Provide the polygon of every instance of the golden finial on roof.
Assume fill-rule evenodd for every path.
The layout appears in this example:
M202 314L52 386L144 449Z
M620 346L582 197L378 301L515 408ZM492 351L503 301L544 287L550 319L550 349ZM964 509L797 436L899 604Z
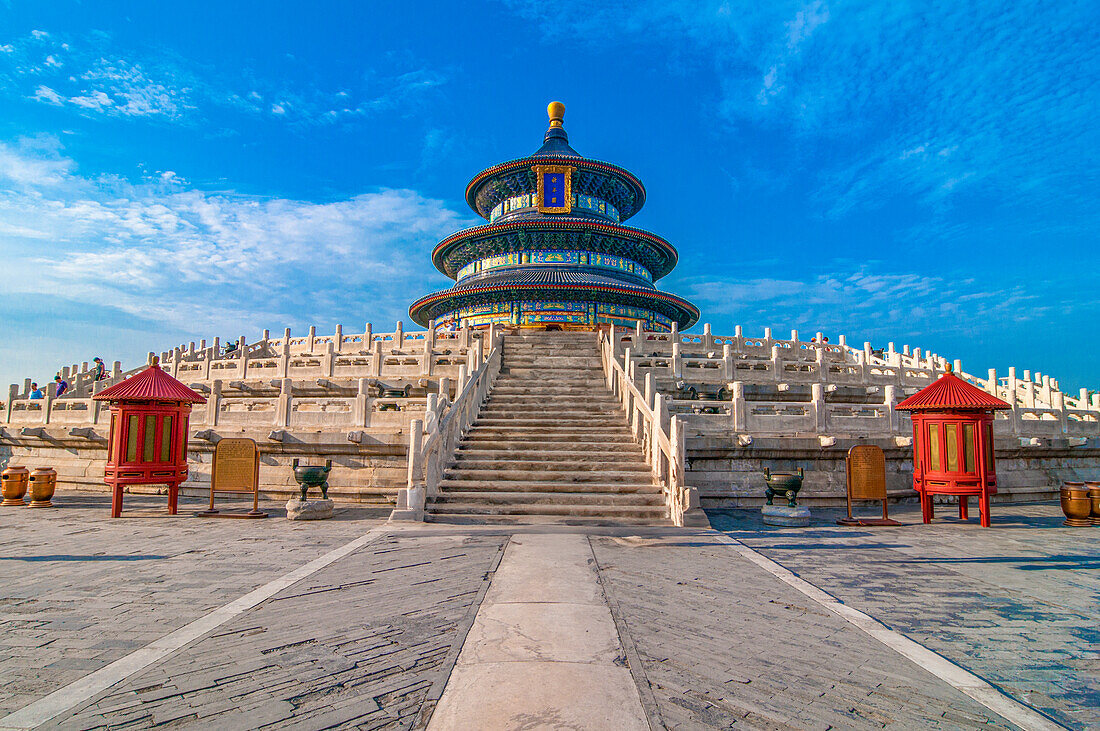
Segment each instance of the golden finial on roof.
M563 127L562 123L565 111L565 106L562 102L554 101L547 106L547 111L550 121L550 127Z

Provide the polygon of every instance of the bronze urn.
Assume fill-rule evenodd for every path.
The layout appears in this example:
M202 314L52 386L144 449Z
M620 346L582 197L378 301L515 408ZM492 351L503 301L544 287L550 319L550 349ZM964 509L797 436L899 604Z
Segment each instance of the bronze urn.
M797 473L785 472L771 472L769 468L765 468L764 473L766 484L766 505L773 505L773 499L777 494L787 498L789 508L796 507L796 496L801 488L804 477L804 469L799 467Z
M307 492L310 487L320 487L322 494L322 499L327 499L327 492L328 486L327 479L332 463L331 459L327 460L324 466L299 466L299 461L296 457L293 461L294 476L300 487L300 499L304 502L307 498Z
M1061 507L1066 518L1062 525L1076 527L1092 526L1090 515L1092 507L1092 502L1089 496L1089 491L1084 482L1075 482L1065 481L1060 490L1060 497Z
M24 497L28 489L29 471L26 467L16 466L5 469L2 474L2 501L0 505L7 506L25 506Z

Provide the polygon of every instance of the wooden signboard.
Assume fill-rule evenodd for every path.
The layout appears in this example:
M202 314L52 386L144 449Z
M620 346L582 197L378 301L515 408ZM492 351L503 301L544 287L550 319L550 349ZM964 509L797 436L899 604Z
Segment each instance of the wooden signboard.
M258 509L259 452L255 440L247 438L222 438L215 444L210 485L210 502L209 509L200 513L201 516L214 517L266 518L268 514ZM246 513L222 513L214 508L215 492L253 494L253 510Z
M846 458L847 487L846 491L847 505L847 518L837 521L842 525L900 525L897 522L888 518L885 472L885 456L883 450L875 445L864 444L855 446L850 449ZM852 500L881 500L883 514L883 518L852 518Z

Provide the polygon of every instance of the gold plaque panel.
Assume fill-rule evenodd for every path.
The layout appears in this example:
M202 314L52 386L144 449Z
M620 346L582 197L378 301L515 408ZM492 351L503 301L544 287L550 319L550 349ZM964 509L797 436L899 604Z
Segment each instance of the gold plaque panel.
M572 209L572 172L576 169L572 166L550 165L536 165L531 168L536 173L537 195L536 201L538 212L543 213L570 213ZM562 175L560 187L552 191L546 185L546 175Z
M219 492L255 493L258 488L258 473L259 457L257 444L254 440L246 438L223 438L215 445L212 473L211 490Z
M851 500L887 500L884 451L879 446L866 444L852 447L849 451L847 461L848 494Z

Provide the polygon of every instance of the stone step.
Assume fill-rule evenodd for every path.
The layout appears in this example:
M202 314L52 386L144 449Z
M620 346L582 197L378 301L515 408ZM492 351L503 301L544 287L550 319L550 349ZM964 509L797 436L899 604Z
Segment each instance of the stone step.
M516 467L506 466L500 469L479 469L464 465L448 469L444 473L443 480L449 482L497 484L502 483L524 483L535 482L568 486L573 486L592 483L610 485L636 484L640 481L648 481L650 472L643 465L641 469L630 470L612 469L578 469L558 471L550 471L543 469L524 469Z
M536 364L530 365L518 365L514 366L508 365L502 365L502 374L507 374L513 376L521 376L541 379L546 377L552 370ZM574 375L580 376L584 376L595 379L597 378L602 380L603 376L602 368L589 370L579 371Z
M495 493L500 492L588 494L632 494L661 495L662 487L643 481L625 484L611 483L561 484L554 482L540 481L513 482L492 480L488 481L452 480L447 477L445 492Z
M640 518L564 515L521 515L461 514L442 511L434 512L429 511L425 517L426 522L457 525L557 525L606 527L667 525L671 524L666 515L659 519L649 518Z
M587 398L590 394L599 398L605 398L606 391L602 390L602 383L599 391L591 387L548 385L535 383L497 383L491 391L491 397L496 395L529 396L533 395L544 396L556 396L580 399Z
M477 419L470 431L483 434L492 432L518 439L538 439L540 434L561 434L583 436L589 436L607 433L625 438L630 436L625 423L620 419L573 419L566 421L556 421L550 417L546 419Z
M568 351L545 351L504 352L503 356L502 367L523 366L529 367L536 366L544 366L549 369L562 370L575 368L581 371L603 371L602 358L591 353L572 350Z
M537 445L512 448L492 449L479 443L475 445L466 445L456 452L456 457L460 464L466 461L487 463L503 461L513 464L536 465L543 466L547 469L571 469L570 465L580 465L597 464L610 466L644 464L641 448L621 449L617 444L611 449L590 450L571 449L566 445L550 445L557 448L543 448Z
M618 401L611 396L601 397L597 393L580 400L568 395L552 395L534 393L521 395L517 394L494 394L487 404L486 408L493 408L500 407L521 409L531 407L544 407L562 408L572 404L581 403L601 408L610 408L623 413Z
M566 430L525 429L501 427L485 428L473 427L463 439L466 444L474 443L513 444L526 449L535 449L542 443L559 443L572 444L590 449L618 449L624 445L637 446L629 433L608 433L607 430L597 429L588 431Z
M549 461L588 460L606 460L609 465L623 460L634 459L644 463L644 457L641 447L631 442L603 443L594 442L587 444L566 440L558 442L550 441L532 445L524 443L499 440L479 440L459 443L456 455L460 460L467 457L474 459L514 459L518 457L527 460Z
M646 519L650 521L668 520L667 508L663 506L632 506L565 504L487 505L477 501L472 503L446 503L446 514L475 516L480 515L547 516L568 516L587 517L614 520L624 518Z
M524 426L534 428L563 428L570 427L593 428L599 427L626 428L626 419L621 413L609 412L602 414L559 415L549 410L544 415L524 414L508 418L492 414L480 417L475 421L475 426Z
M480 412L480 418L528 419L548 415L562 419L592 417L600 417L615 418L621 423L625 422L623 412L611 406L600 407L575 404L563 405L552 404L526 405L521 406L491 403Z
M583 483L584 490L569 490L581 484L542 479L537 478L546 476L535 474L534 479L502 481L498 479L462 480L446 476L439 482L440 490L477 490L492 491L506 484L507 491L526 492L553 492L557 491L592 492L636 492L659 491L660 487L653 484L646 478L633 477L633 482L608 481Z
M473 504L498 506L571 505L594 506L626 506L663 507L663 496L659 493L629 493L607 492L603 493L567 492L473 491L450 490L426 499L428 505Z

